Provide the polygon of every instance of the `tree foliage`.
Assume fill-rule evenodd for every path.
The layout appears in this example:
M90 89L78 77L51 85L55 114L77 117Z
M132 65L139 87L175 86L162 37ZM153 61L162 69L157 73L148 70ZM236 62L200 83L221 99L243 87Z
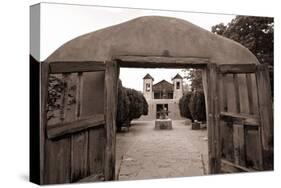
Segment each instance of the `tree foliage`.
M133 89L123 87L120 79L118 82L118 98L117 117L116 122L117 126L117 130L121 130L121 127L128 127L130 126L130 122L134 119L140 118L142 114L143 115L147 115L148 113L148 104L145 98L142 93Z
M256 56L260 63L269 65L270 69L270 77L272 92L273 96L273 68L274 64L273 60L274 32L274 19L269 17L240 16L236 16L231 22L226 25L221 23L212 27L212 32L219 35L226 37L235 41L241 44L247 48Z
M179 101L180 116L181 115L183 117L191 119L193 122L193 118L192 118L189 106L190 100L192 93L190 92L188 92L182 96Z
M142 93L133 89L127 88L126 89L127 95L129 99L130 104L129 105L129 120L132 121L134 119L140 118L141 114L142 116L144 111L145 111L144 106L144 102Z
M118 100L117 111L117 115L116 122L118 131L119 130L125 122L130 121L128 120L129 112L129 107L130 103L129 99L127 95L126 89L122 86L122 84L121 80L118 80Z
M192 120L192 122L195 120L202 121L206 121L206 111L205 102L204 93L201 89L201 91L197 91L189 92L183 95L179 102L180 114L183 117L188 118Z
M205 102L204 93L201 89L201 91L194 91L191 96L189 104L190 111L191 113L192 119L200 121L206 121L206 113Z
M221 35L228 38L233 40L241 44L247 48L258 58L259 62L263 64L267 64L273 66L273 40L274 26L274 22L273 18L265 17L243 16L236 16L229 24L225 25L221 23L212 27L212 32L216 34Z
M187 79L190 81L190 87L191 91L201 91L203 90L202 77L202 70L200 69L187 69L189 70L185 70L186 76L183 77Z

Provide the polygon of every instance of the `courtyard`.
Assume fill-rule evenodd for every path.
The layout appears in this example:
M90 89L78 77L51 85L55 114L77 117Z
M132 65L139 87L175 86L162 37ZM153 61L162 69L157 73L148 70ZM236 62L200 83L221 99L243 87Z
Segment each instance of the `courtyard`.
M162 178L177 177L198 176L208 174L208 150L207 131L206 129L196 130L191 130L191 125L185 125L183 120L173 121L173 130L154 130L154 121L133 121L131 126L128 132L117 133L116 142L116 180L136 180L143 179Z

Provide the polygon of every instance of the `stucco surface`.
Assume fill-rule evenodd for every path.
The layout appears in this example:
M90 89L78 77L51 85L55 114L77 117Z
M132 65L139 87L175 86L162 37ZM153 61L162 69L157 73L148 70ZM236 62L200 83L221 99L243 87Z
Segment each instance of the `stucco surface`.
M254 55L247 49L241 45L231 40L221 37L199 27L187 21L175 18L156 16L144 16L116 25L103 29L80 36L64 44L45 60L50 62L55 61L101 61L110 60L112 56L123 55L146 55L157 56L168 55L176 57L200 57L209 58L211 62L214 62L220 64L224 63L231 64L258 63L258 61Z

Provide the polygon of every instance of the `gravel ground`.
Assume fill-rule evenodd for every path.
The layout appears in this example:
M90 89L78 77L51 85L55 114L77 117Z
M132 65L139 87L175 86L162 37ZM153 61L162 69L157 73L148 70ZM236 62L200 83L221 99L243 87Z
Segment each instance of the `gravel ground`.
M116 175L118 180L136 180L143 179L162 178L175 177L198 176L207 174L208 164L208 155L207 130L191 130L191 125L184 125L184 120L173 121L173 130L154 130L154 121L137 121L133 122L129 132L117 133L116 154Z

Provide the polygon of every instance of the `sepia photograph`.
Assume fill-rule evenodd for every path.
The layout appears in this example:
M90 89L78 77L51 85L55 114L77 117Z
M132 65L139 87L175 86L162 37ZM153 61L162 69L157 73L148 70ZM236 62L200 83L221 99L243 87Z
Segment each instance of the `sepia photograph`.
M250 173L274 170L274 128L273 124L274 84L274 21L273 17L180 11L86 5L77 4L39 3L30 6L30 135L30 181L39 185L111 181L121 181L203 176L210 176L218 174Z

